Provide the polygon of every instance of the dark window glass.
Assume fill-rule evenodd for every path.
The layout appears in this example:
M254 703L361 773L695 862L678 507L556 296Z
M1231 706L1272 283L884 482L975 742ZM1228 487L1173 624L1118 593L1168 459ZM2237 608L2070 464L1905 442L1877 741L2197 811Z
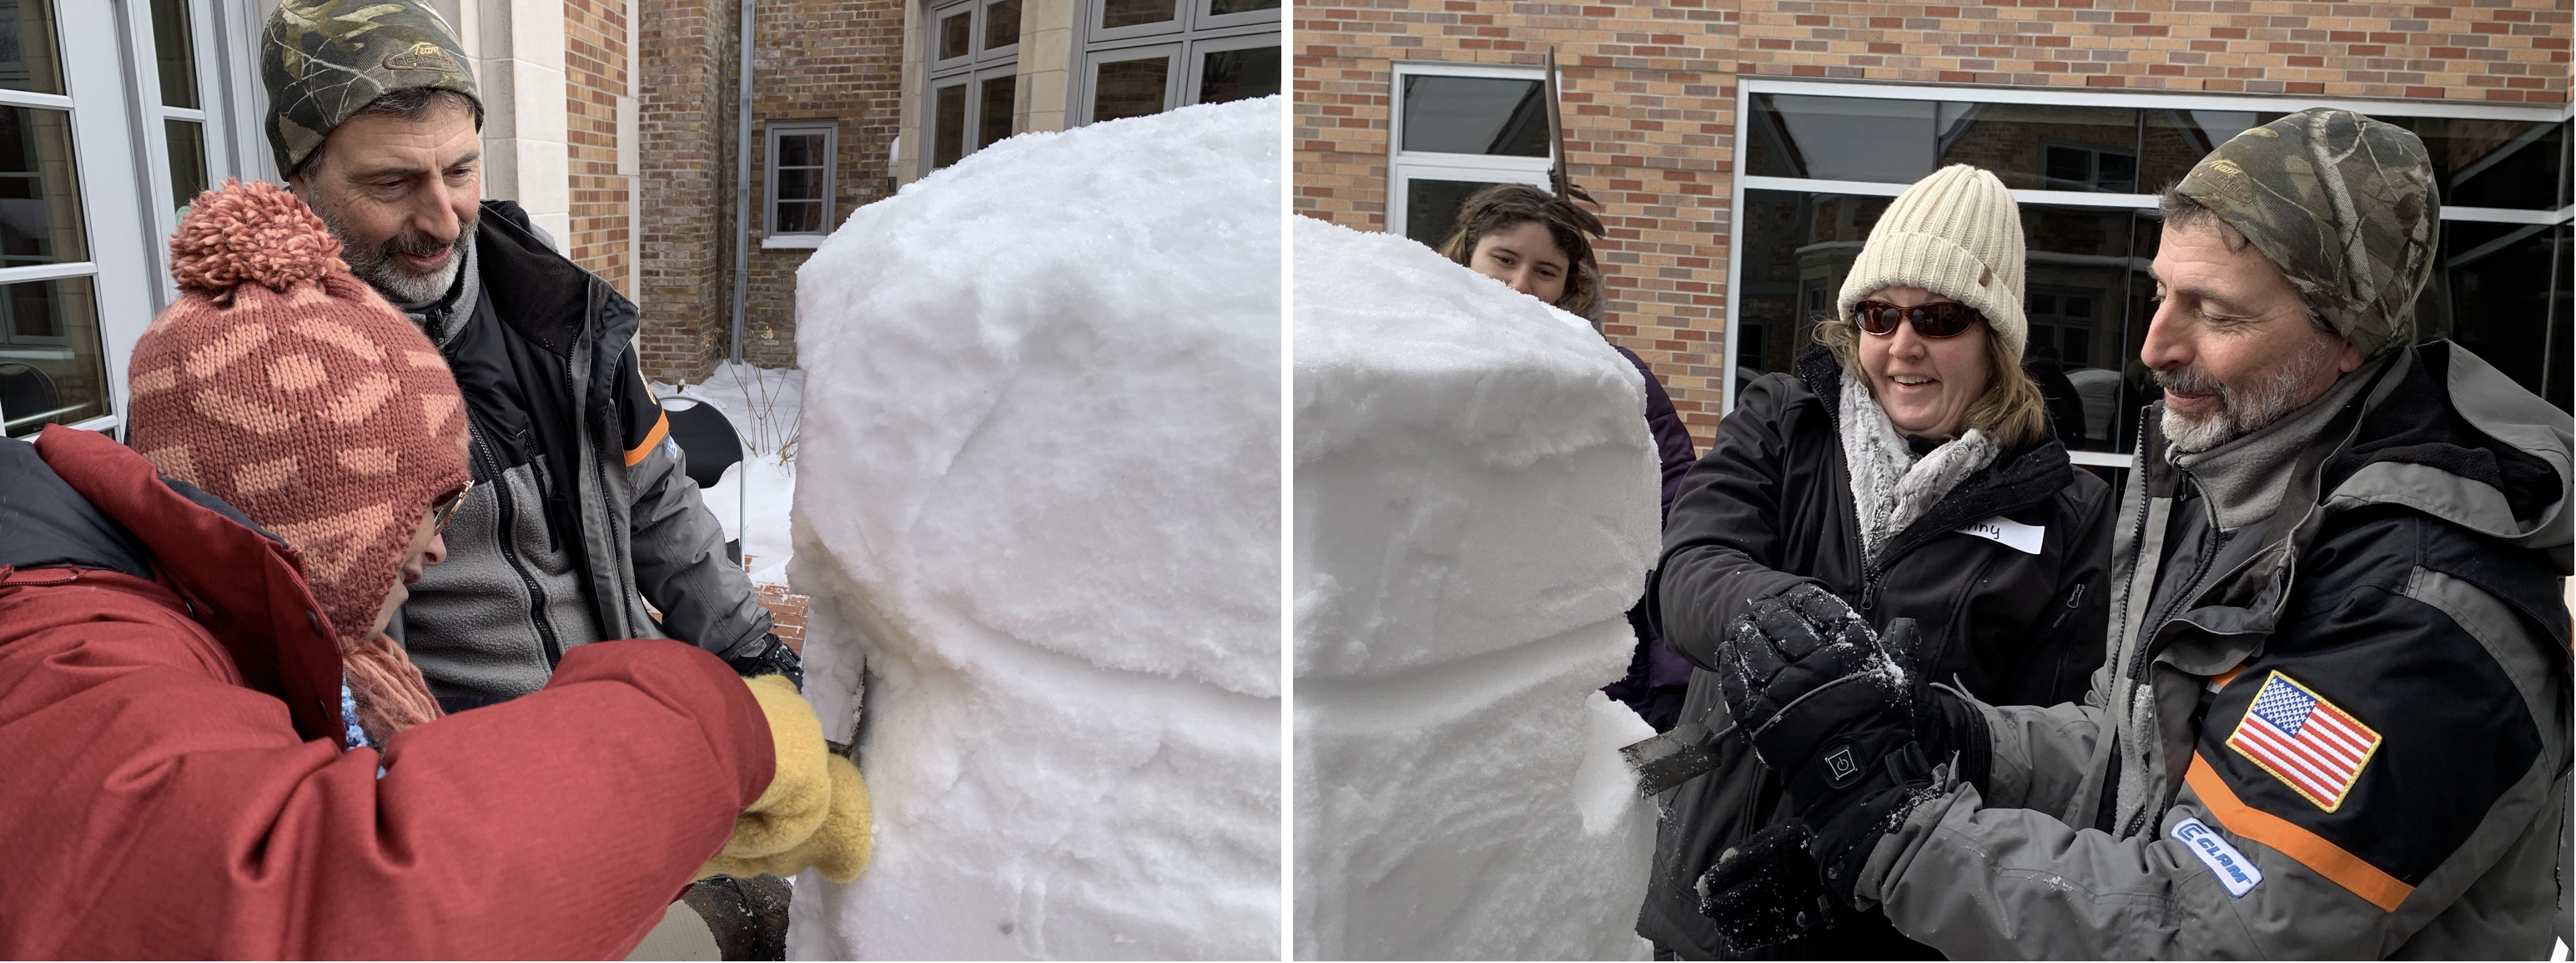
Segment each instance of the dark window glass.
M1216 52L1206 54L1199 92L1199 102L1214 103L1276 95L1280 89L1280 47L1271 46Z
M1934 168L1965 163L1993 172L2008 188L2121 193L2136 193L2138 113L2135 109L2032 104L1945 103L1937 104Z
M196 122L174 119L164 119L172 203L179 208L187 206L208 187L203 144L202 125Z
M1093 117L1094 122L1155 114L1164 109L1171 60L1166 54L1140 59L1102 63L1098 67L1094 94Z
M1003 0L987 7L983 48L989 50L1015 45L1019 41L1021 14L1020 0Z
M1492 183L1413 178L1407 180L1406 233L1408 237L1435 249L1446 241L1455 228L1455 220L1465 198Z
M1104 0L1100 29L1112 29L1173 21L1176 17L1177 7L1174 0Z
M1937 102L1763 94L1752 97L1752 108L1741 138L1746 173L1759 176L1911 183L1933 172L1936 153L1935 126L1941 105Z
M966 9L940 18L939 26L938 59L944 60L965 56L970 52L972 10Z
M108 384L91 277L78 277L7 285L0 293L0 434L22 438L50 423L72 424L108 414Z
M2139 401L2131 377L2133 353L2124 354L2129 326L2142 327L2151 315L2148 260L2133 256L2135 214L2128 210L2021 204L2020 211L2028 253L2025 265L2026 366L2050 403L2051 416L2059 437L2073 450L2114 451L2123 428L2121 413Z
M982 80L976 148L980 149L1012 135L1015 118L1013 114L1016 76L1005 75Z
M191 32L186 0L151 0L151 11L162 104L168 107L195 109L199 107Z
M0 266L18 266L87 260L81 207L69 133L68 112L22 107L0 107Z
M1544 157L1549 155L1543 86L1540 81L1497 78L1432 76L1409 76L1405 80L1403 150L1513 156Z
M0 88L51 94L64 94L52 5L48 0L20 0L0 8Z
M1739 279L1735 285L1738 331L1736 384L1739 391L1762 373L1793 371L1796 358L1814 344L1812 333L1815 320L1833 313L1841 283L1875 223L1894 198L1856 195L1752 190L1745 193Z
M2443 225L2444 285L2430 286L2419 308L2429 338L2445 334L2430 322L2447 314L2449 337L2562 410L2571 409L2569 371L2571 306L2569 296L2570 227L2451 221Z
M788 168L779 170L778 198L782 201L793 201L814 199L820 196L819 170L812 168Z
M1208 11L1209 15L1222 15L1262 10L1278 9L1280 4L1279 0L1210 0Z
M2139 186L2139 193L2156 193L2179 181L2207 154L2242 131L2275 121L2285 114L2272 112L2157 109L2143 110Z
M2425 143L2433 165L2443 205L2547 210L2560 206L2559 195L2565 180L2560 165L2568 128L2564 122L2532 122L2435 117L2389 117L2390 122L2414 131Z
M933 169L942 168L954 163L963 156L966 100L966 87L963 83L940 88L936 91L933 125Z

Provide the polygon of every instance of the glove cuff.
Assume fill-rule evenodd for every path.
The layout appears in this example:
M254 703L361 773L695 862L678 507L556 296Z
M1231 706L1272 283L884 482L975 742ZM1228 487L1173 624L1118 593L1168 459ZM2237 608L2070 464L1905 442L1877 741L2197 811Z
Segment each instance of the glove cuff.
M1981 793L1990 793L1991 741L1984 714L1975 704L1948 686L1936 684L1928 688L1930 715L1937 732L1931 736L1929 750L1935 761L1953 761L1955 775L1976 786Z
M725 660L729 667L746 679L771 675L783 676L801 693L803 675L800 655L772 634L764 634L762 646L754 654Z

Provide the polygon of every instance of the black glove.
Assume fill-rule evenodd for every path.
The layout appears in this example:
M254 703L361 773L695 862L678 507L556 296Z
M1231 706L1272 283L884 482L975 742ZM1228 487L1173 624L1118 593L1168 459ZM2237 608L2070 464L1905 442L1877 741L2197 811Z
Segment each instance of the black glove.
M1782 781L1798 815L1815 834L1809 847L1835 900L1849 907L1855 879L1872 846L1914 805L1915 790L1927 785L1931 764L1917 738L1914 677L1889 656L1889 649L1911 652L1916 631L1912 619L1894 619L1882 640L1839 599L1810 583L1755 601L1750 613L1738 617L1721 643L1718 668L1729 712Z
M1712 919L1729 957L1737 957L1839 925L1839 914L1808 849L1813 837L1806 824L1793 820L1764 830L1723 851L1698 884L1701 912Z
M766 675L784 675L801 693L803 677L800 656L772 633L764 635L764 646L754 654L726 660L728 666L746 679Z

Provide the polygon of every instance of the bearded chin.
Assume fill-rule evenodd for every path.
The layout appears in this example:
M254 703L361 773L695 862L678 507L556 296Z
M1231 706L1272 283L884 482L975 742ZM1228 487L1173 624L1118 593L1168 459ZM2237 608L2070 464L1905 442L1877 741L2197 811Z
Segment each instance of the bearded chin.
M390 254L380 250L358 263L351 263L352 273L375 288L396 305L421 305L435 300L450 291L462 265L463 258L452 250L447 262L443 267L427 274L418 274L402 269Z
M2165 407L2160 423L2164 435L2178 452L2194 453L2208 450L2272 424L2315 398L2311 395L2302 398L2302 389L2336 358L2336 346L2322 341L2244 387L2226 387L2218 394L2219 405L2202 417L2194 418Z

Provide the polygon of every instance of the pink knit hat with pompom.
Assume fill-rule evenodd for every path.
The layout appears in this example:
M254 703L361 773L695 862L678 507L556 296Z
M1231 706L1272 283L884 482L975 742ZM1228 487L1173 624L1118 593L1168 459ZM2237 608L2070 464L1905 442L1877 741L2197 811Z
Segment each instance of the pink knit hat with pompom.
M190 482L233 505L287 543L342 647L343 664L365 728L376 740L440 714L425 682L397 644L372 630L375 616L399 575L409 542L430 506L469 483L462 398L441 356L421 332L343 264L338 240L301 200L275 184L229 181L199 196L169 244L181 298L157 318L136 345L130 363L129 441L165 476Z

